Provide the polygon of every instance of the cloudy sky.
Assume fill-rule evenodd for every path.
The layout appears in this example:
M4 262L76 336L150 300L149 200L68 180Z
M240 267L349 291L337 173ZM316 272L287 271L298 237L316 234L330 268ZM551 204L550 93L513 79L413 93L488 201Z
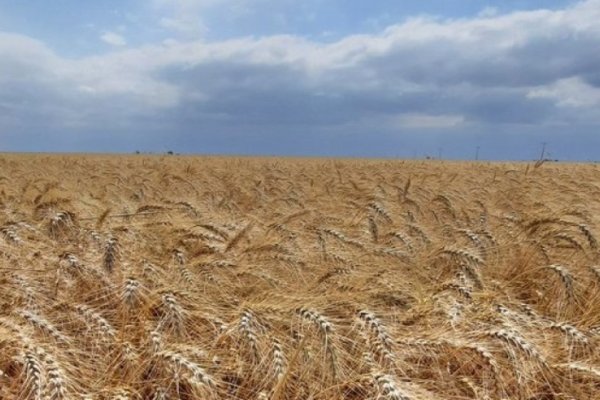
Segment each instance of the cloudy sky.
M537 157L544 141L551 157L566 160L600 160L600 0L573 1L385 0L111 0L101 1L61 0L0 0L0 151L30 151L163 152L340 156L419 157L474 158L478 146L481 159L529 159Z

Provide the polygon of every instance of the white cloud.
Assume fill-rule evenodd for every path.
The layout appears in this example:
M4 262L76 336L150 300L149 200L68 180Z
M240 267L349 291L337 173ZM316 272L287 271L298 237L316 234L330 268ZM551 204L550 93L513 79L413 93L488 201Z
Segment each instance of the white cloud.
M120 35L114 32L104 32L100 37L101 40L106 43L110 45L119 47L126 46L126 41L123 36Z
M173 18L169 18L165 17L160 19L159 23L161 27L178 32L183 34L190 35L198 34L199 35L207 32L207 28L204 24L199 17L196 17L192 15L182 15Z
M490 6L483 8L478 14L479 17L484 17L482 18L491 17L497 16L499 11L498 10L496 7L488 7Z
M208 32L209 28L206 22L207 17L207 13L215 9L224 10L229 18L233 18L250 13L253 7L259 3L267 4L272 0L154 0L153 4L158 16L158 25L164 28L188 37L196 37L201 36Z
M579 77L572 77L559 80L550 85L531 89L527 96L531 98L546 98L556 102L559 106L578 108L594 108L598 109L600 106L600 89L591 85L587 84Z
M206 8L216 5L219 2L215 0L154 0L154 4L160 15L158 22L160 26L169 30L189 36L203 34L208 30L204 23L202 14Z

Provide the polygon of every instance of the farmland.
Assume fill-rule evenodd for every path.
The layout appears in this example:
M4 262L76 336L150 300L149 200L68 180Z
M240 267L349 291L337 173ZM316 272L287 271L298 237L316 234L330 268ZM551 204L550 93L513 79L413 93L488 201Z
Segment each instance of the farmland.
M464 162L150 156L0 155L0 399L373 399L406 400L522 399L526 400L597 399L600 392L600 263L597 236L600 213L600 167L591 164L477 163Z

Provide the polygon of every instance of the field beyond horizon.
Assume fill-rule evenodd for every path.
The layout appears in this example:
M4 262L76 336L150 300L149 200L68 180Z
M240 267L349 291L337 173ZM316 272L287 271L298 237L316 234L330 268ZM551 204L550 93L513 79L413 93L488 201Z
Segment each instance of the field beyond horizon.
M600 220L600 164L518 163L121 155L60 155L0 154L0 399L219 399L296 400L357 399L416 400L452 399L594 400L600 397L600 263L597 237Z

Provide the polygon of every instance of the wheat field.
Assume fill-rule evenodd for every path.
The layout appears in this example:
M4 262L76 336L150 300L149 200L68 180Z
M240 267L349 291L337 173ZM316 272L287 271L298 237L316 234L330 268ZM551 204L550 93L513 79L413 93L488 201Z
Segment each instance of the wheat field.
M403 400L470 399L579 400L600 398L600 266L597 233L600 211L600 167L590 164L477 163L429 161L353 160L154 156L14 155L0 155L0 399L273 399L372 399Z

